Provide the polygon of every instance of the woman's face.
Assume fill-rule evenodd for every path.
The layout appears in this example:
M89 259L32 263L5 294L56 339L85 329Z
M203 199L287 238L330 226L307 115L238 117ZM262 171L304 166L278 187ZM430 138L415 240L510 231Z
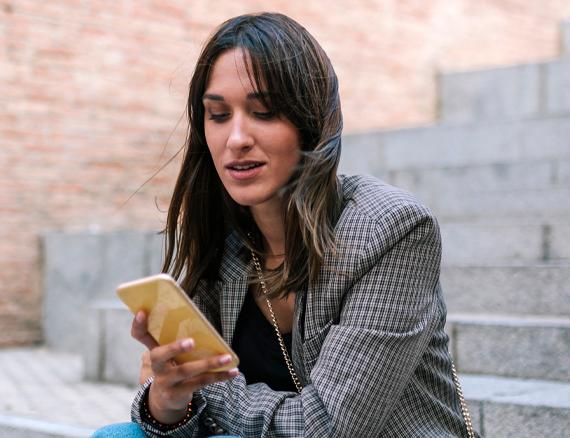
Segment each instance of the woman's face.
M221 181L229 194L238 204L256 209L266 207L274 208L280 206L279 191L289 180L300 158L300 135L295 126L283 116L273 113L265 107L251 84L242 52L239 48L222 53L214 63L203 99L205 109L204 122L206 140L217 171ZM261 89L265 93L272 90Z

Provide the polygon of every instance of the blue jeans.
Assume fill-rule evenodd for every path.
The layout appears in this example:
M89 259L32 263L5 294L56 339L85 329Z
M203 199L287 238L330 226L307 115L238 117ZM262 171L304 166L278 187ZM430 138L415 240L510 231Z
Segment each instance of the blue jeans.
M95 431L91 438L145 438L147 437L137 424L133 423L118 423L109 425ZM215 438L239 438L234 436L224 435L226 436L218 436Z
M118 437L127 438L146 438L146 435L138 425L134 423L119 423L108 425L95 431L91 438L120 438Z

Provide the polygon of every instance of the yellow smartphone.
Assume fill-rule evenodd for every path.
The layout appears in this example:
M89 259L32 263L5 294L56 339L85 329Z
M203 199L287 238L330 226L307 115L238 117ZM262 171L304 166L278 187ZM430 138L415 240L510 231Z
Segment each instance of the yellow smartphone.
M148 330L151 335L159 345L164 345L180 339L191 337L195 342L195 346L192 351L175 356L176 363L207 358L215 355L228 354L233 358L229 364L212 371L226 371L238 366L239 360L237 356L197 307L169 274L159 274L122 284L117 287L117 294L135 316L142 309L147 314Z

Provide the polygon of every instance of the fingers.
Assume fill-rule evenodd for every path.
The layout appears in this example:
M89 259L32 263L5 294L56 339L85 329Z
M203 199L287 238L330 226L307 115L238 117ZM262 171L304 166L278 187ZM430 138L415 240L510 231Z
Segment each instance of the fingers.
M160 415L171 413L178 415L180 410L185 407L191 398L193 393L205 386L230 379L238 375L239 371L235 368L231 370L218 372L213 371L231 362L232 358L229 354L177 364L173 359L178 355L192 350L194 346L194 341L189 338L166 345L157 347L148 352L152 371L155 377L153 381L149 395L149 407Z
M156 374L161 374L170 366L172 366L173 359L179 354L191 351L194 346L194 342L192 338L187 338L162 346L157 346L151 350L150 355L152 371Z
M159 345L151 336L147 329L147 317L144 311L140 310L136 315L133 321L131 329L131 336L136 339L143 344L150 350L155 348Z
M214 375L219 376L223 375L227 377L224 380L228 378L235 377L238 373L237 369L233 369L229 371L215 372L214 370L226 365L233 359L229 354L188 362L180 365L176 367L176 374L175 381L180 382L200 376L205 376L206 381L204 381L202 386L209 384L207 381L208 376Z
M173 359L180 354L191 351L194 347L194 343L193 339L189 338L163 346L157 347L150 352L150 358L152 371L157 375L168 374L168 380L170 385L174 385L205 374L220 374L216 370L230 363L233 360L230 354L219 355L204 359L190 361L182 364L176 364ZM226 371L221 373L228 378L236 376L238 372L233 370L230 374Z
M175 386L171 389L175 398L179 398L186 394L195 392L203 387L219 382L225 381L237 376L239 372L237 368L228 371L218 372L212 372L201 374Z

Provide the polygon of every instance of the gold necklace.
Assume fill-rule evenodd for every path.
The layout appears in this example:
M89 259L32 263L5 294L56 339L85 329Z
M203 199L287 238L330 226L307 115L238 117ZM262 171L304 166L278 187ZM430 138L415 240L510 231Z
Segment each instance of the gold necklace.
M475 438L475 434L473 428L469 411L467 407L461 387L453 360L451 358L452 378L459 398L462 414L465 422L468 435L469 438Z
M270 301L267 296L268 292L259 260L252 250L252 258L260 283L262 291L268 307L273 327L277 336L280 347L285 361L294 384L298 392L301 393L303 387L294 369L292 362L288 353L282 336Z

